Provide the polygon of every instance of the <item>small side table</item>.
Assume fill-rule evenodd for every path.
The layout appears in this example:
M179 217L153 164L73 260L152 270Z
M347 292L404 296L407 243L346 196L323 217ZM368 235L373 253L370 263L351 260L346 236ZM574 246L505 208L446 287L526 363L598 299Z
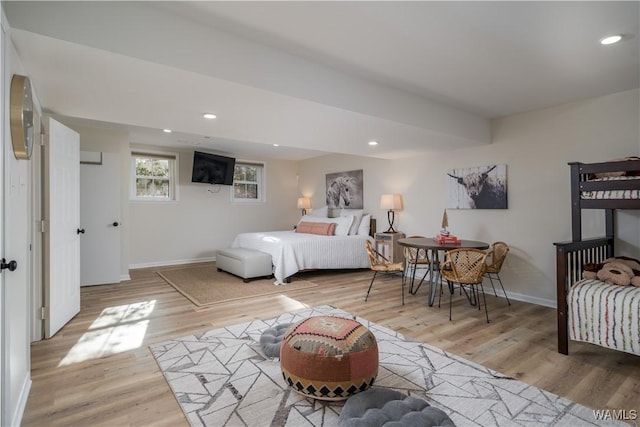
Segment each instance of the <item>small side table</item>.
M401 232L392 233L384 232L374 234L375 248L378 252L388 258L393 263L403 262L404 258L402 249L398 243L399 239L405 238L405 234Z

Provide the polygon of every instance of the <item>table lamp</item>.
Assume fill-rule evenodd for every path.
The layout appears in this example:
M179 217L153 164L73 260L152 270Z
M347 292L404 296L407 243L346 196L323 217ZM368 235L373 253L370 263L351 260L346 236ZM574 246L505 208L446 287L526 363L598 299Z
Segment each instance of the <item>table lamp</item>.
M310 198L304 197L299 197L297 203L297 207L301 209L302 209L302 216L306 215L306 210L311 208L311 202Z
M402 196L401 194L382 194L380 201L380 209L388 209L388 215L389 229L385 232L390 233L395 233L397 232L393 227L395 216L395 210L402 210L403 207Z

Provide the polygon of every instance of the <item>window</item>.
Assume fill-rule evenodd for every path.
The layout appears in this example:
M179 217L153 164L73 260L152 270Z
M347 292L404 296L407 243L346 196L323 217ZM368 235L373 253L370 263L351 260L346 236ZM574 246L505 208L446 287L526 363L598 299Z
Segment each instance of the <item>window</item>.
M170 201L177 200L176 194L177 166L177 154L150 153L140 152L132 152L131 162L132 168L132 179L131 191L132 199L138 200L155 201Z
M232 199L233 202L242 203L257 203L265 201L265 195L264 174L265 166L263 163L236 161L234 173Z

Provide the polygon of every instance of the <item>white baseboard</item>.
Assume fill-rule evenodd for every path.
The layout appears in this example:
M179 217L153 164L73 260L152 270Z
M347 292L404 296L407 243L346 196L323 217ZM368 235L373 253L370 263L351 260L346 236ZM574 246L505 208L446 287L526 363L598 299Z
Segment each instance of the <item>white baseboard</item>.
M507 292L507 296L511 299L543 306L552 308L556 308L557 304L556 300L550 300L517 293ZM500 296L500 293L497 294Z
M186 259L180 260L171 260L154 262L150 263L130 264L128 269L135 269L155 267L169 266L176 265L197 263L206 262L210 262L215 261L215 257L207 257L205 258Z
M15 410L15 411L11 416L12 420L10 425L15 426L20 426L21 424L24 413L32 384L30 373L25 378Z
M127 281L131 280L131 278L129 274L124 274L126 275L121 275L120 278L121 283L123 281Z

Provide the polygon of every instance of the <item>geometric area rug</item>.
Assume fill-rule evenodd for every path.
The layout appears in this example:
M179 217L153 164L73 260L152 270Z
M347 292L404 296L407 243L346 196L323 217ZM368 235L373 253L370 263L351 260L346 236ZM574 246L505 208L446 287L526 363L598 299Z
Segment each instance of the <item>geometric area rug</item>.
M442 409L457 426L577 426L628 425L621 422L596 420L592 409L519 381L430 345L409 339L394 331L327 305L264 320L256 320L182 337L149 347L191 426L337 426L343 402L316 401L292 391L283 379L278 360L263 355L258 340L265 329L279 324L296 322L310 316L329 315L352 318L369 328L376 337L379 350L379 371L373 387L394 389L425 400L432 406Z

